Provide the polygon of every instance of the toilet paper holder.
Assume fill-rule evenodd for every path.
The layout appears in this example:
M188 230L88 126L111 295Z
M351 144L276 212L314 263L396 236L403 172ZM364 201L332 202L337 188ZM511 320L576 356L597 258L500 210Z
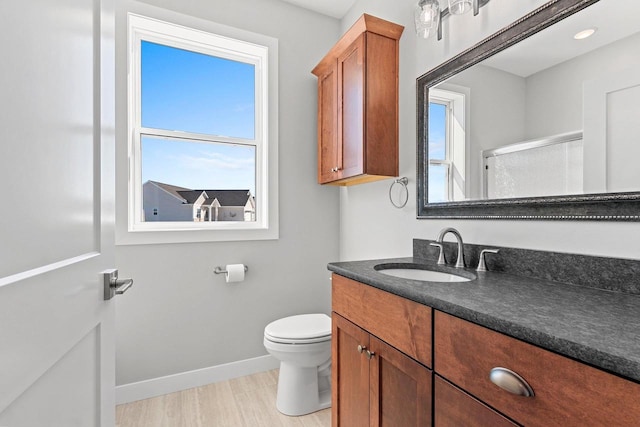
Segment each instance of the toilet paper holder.
M216 266L214 270L214 273L217 274L226 274L227 272L227 270L222 268L218 266ZM244 265L244 268L245 274L248 270L248 266Z

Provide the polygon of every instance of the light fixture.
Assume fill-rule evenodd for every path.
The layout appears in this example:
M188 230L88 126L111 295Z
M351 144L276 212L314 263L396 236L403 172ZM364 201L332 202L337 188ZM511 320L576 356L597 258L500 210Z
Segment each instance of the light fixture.
M597 28L593 27L581 31L577 33L574 35L574 39L579 40L585 39L593 35L597 30Z
M472 0L448 0L449 8L449 12L453 15L458 15L463 14L471 10L472 6Z
M448 7L443 10L440 10L439 0L418 0L414 13L416 32L418 36L425 38L429 37L436 32L438 41L442 39L442 22L448 15L459 15L473 9L473 16L478 15L480 8L487 4L490 0L448 0Z
M438 0L419 0L414 13L416 32L418 35L426 39L431 35L437 32L440 22L441 14Z

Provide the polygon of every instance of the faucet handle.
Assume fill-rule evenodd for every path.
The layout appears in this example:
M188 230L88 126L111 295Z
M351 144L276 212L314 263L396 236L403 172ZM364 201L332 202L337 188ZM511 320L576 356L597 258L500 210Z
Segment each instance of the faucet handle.
M435 242L431 242L430 245L438 248L439 249L439 253L437 263L439 265L445 265L446 263L443 246L443 244Z
M478 265L476 271L480 272L484 272L488 271L486 267L485 258L485 254L489 253L491 254L495 254L499 253L499 249L483 249L480 253L480 255Z

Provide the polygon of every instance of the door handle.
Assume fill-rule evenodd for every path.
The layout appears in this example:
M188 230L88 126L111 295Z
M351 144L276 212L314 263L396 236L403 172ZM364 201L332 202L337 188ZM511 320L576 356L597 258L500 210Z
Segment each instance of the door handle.
M111 270L107 270L102 273L104 290L104 300L111 300L114 296L123 294L125 292L133 285L133 279L129 278L125 279L118 279L118 269L112 269Z

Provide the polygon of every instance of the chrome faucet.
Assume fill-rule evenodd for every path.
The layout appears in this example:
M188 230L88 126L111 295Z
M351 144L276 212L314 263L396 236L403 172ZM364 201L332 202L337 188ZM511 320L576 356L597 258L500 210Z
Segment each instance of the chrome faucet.
M448 233L452 233L455 237L457 241L458 248L457 259L455 266L457 268L465 268L464 257L464 252L463 241L460 233L454 228L449 227L441 230L436 240L437 244L442 245L444 237Z

